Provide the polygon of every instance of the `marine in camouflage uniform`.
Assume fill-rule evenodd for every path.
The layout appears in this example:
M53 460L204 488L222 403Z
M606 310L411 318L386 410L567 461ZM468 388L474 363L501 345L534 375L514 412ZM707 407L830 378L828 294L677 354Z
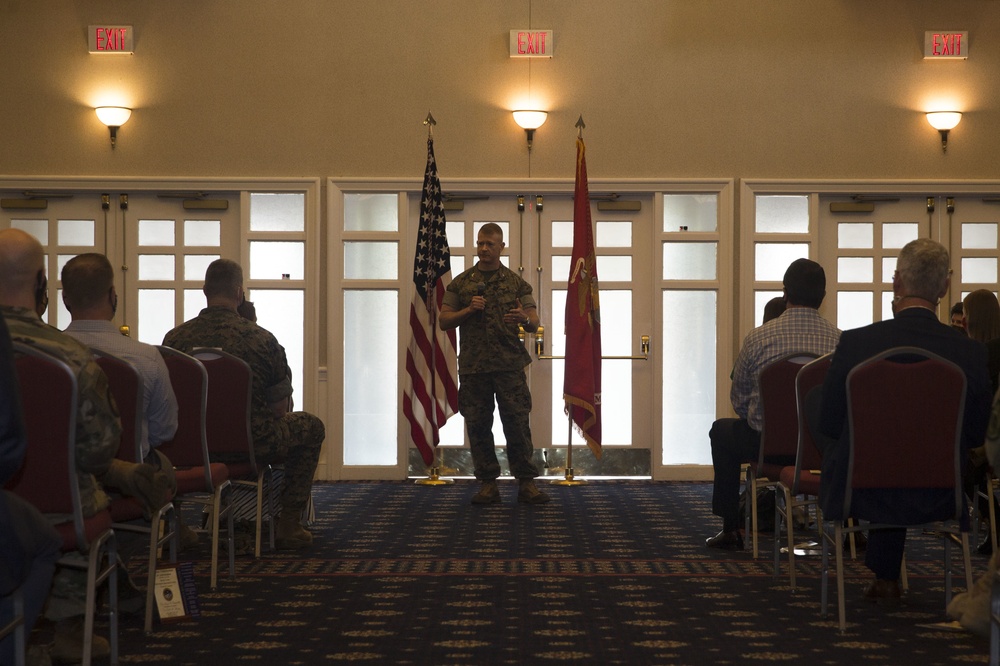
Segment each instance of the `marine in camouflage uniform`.
M189 354L197 347L217 347L247 362L252 371L251 422L255 458L264 464L283 463L285 471L281 500L283 514L299 516L307 504L325 433L324 425L318 417L305 412L289 412L278 419L270 405L289 399L293 392L284 349L270 332L238 314L235 310L220 306L211 306L202 310L198 316L168 332L163 341L164 345Z
M472 501L478 505L501 501L494 482L501 474L492 431L494 402L498 405L506 441L508 461L512 475L522 483L518 500L533 503L546 503L549 497L537 491L532 481L539 473L534 461L529 421L532 404L524 369L532 360L519 337L519 325L529 331L538 330L537 310L530 285L498 260L504 246L502 230L495 224L489 223L481 228L477 242L480 260L475 266L456 277L446 288L440 320L442 328L460 327L459 372L459 409L465 420L476 477L484 485Z

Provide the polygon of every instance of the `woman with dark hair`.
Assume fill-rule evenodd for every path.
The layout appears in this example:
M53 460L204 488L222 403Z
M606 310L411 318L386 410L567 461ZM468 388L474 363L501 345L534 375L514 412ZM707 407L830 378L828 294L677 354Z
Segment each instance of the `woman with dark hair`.
M1000 377L1000 303L994 293L985 289L979 289L968 294L963 301L964 325L969 337L984 343L988 352L988 370L994 394L996 394ZM971 497L975 497L975 491L985 485L990 486L984 445L971 450L969 454L969 462L966 474L966 491ZM989 524L986 537L976 550L981 554L992 554L992 540L991 533L993 526ZM988 515L988 507L983 507L981 502L981 513Z
M1000 303L994 293L985 289L979 289L968 294L963 301L964 319L965 328L970 338L982 342L987 346L989 362L989 372L995 394L998 388L998 377L1000 377Z

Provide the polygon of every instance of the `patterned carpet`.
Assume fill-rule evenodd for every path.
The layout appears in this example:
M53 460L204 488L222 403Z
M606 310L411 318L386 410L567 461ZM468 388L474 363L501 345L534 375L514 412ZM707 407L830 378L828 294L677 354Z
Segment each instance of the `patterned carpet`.
M972 635L932 626L945 620L940 541L921 536L908 541L909 592L901 606L887 610L860 599L868 574L861 562L850 562L846 634L837 632L835 590L829 619L819 615L819 557L798 558L801 581L793 593L785 575L773 577L769 537L762 542L767 554L755 562L749 554L706 550L702 541L717 529L718 520L710 515L711 484L595 481L580 487L543 486L554 502L540 507L516 504L514 483L502 481L503 505L481 507L468 504L476 486L466 480L438 488L410 483L336 483L315 485L316 546L299 554L267 554L259 560L238 556L236 579L221 577L217 591L209 591L206 542L184 558L194 561L201 617L185 624L155 625L152 635L143 635L140 618L125 618L121 633L121 663L220 664L333 664L349 662L407 664L736 664L773 662L821 664L873 663L913 665L987 663L988 642ZM972 556L977 574L986 568L986 557Z

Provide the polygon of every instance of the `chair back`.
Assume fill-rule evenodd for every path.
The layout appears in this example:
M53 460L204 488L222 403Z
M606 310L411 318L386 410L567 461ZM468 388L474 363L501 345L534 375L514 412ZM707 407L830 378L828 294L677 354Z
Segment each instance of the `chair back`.
M792 460L796 455L799 437L795 383L798 372L808 363L816 358L816 353L800 352L784 356L773 361L763 368L758 376L760 392L761 410L763 421L758 467L762 467L766 463L785 459Z
M141 448L142 425L144 417L143 408L143 384L137 368L130 362L120 357L92 347L96 363L101 367L108 379L111 391L119 410L122 429L121 442L116 457L125 461L139 463L143 462Z
M87 543L83 521L79 483L76 472L75 447L78 392L76 374L67 363L29 344L14 341L15 365L23 408L23 417L27 446L22 466L6 485L7 489L33 505L42 513L72 515L76 541L82 549Z
M859 489L955 489L956 516L961 509L961 440L966 390L966 375L957 365L929 351L913 347L897 347L878 354L859 364L849 372L846 382L850 444L845 510L850 509L851 491Z
M792 490L793 494L798 494L798 484L803 470L815 470L821 468L822 457L810 430L806 410L806 398L811 390L822 386L831 363L832 354L826 354L802 366L795 378L795 385L796 407L798 423L798 437L796 459L795 484Z
M209 466L210 458L207 445L206 420L208 385L208 376L202 363L191 356L169 347L159 346L158 348L164 360L178 405L178 426L173 438L160 444L158 448L177 468L205 468L206 492L212 492L213 487Z
M250 421L253 377L251 367L243 360L218 348L195 348L193 354L205 367L209 379L207 425L207 438L209 451L213 455L223 454L247 456L255 476L258 472L254 452Z

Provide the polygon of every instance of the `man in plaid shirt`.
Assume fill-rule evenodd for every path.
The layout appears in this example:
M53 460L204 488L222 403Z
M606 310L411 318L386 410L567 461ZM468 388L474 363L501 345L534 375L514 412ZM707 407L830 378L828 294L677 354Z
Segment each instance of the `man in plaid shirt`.
M834 351L841 331L820 316L818 309L825 296L825 272L819 264L807 259L798 259L789 266L783 277L783 287L786 309L782 315L751 331L745 338L734 368L730 400L739 418L723 418L715 421L709 433L712 451L714 472L713 513L723 518L722 531L705 541L708 547L729 550L742 550L744 545L738 519L741 464L758 460L762 422L758 377L762 369L775 360L792 353L809 353L821 355Z

